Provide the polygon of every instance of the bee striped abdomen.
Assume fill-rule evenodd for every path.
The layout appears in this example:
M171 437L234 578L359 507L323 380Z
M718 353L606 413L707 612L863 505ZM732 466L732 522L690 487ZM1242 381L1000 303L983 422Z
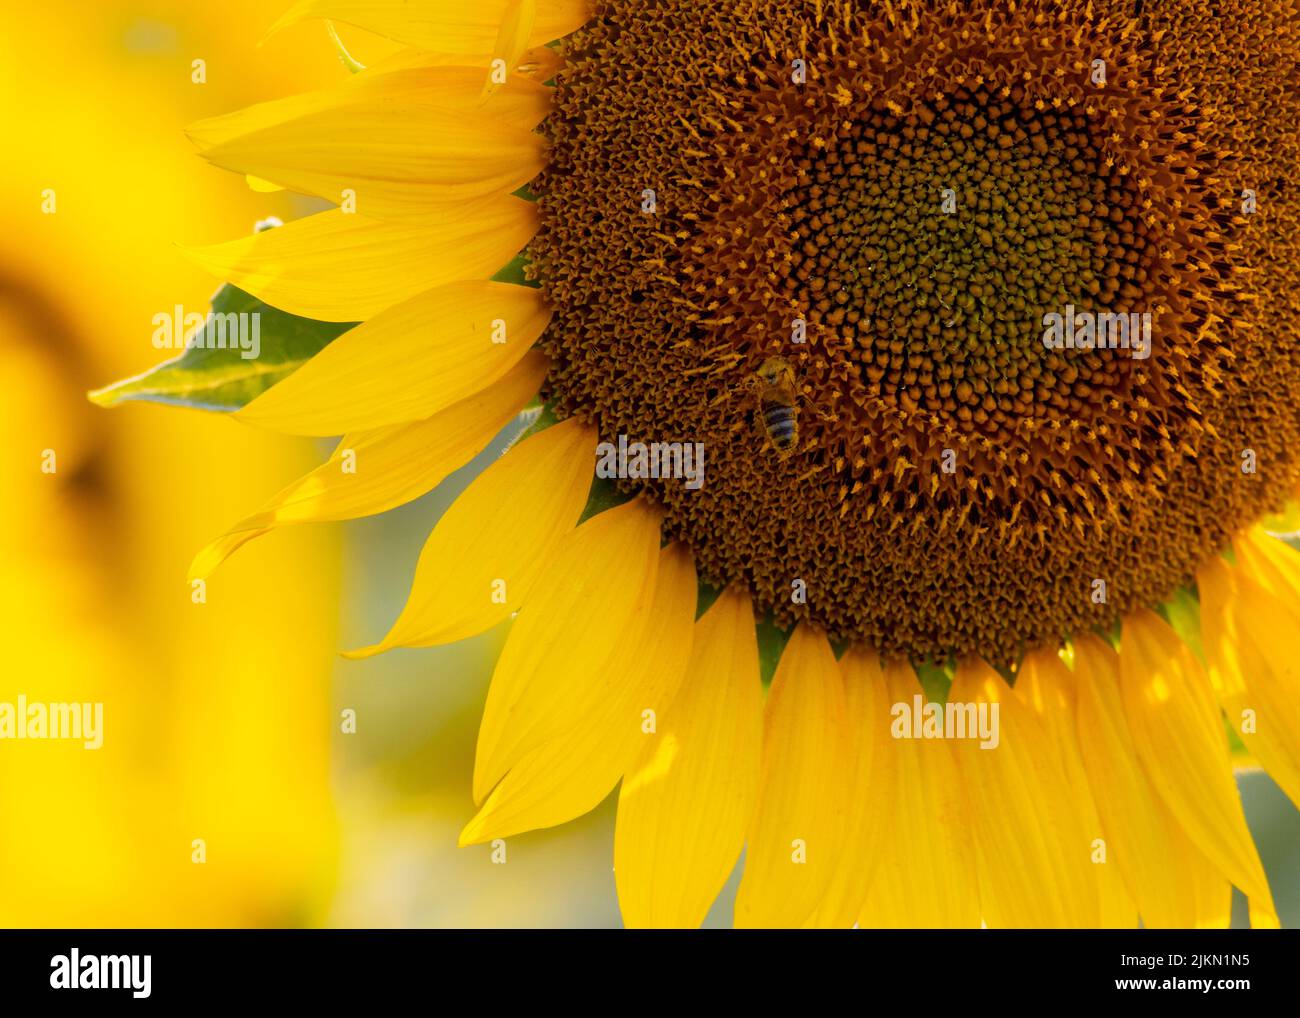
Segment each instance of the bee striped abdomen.
M765 426L768 436L778 450L787 450L793 446L796 438L796 412L792 405L774 402L765 402L762 409Z

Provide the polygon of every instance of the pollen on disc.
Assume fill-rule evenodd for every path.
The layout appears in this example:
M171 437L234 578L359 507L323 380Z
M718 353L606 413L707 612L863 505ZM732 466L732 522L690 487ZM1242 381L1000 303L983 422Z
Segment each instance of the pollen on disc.
M566 45L547 133L551 162L534 183L542 224L528 255L555 313L541 344L554 361L547 387L559 413L594 420L603 436L704 442L708 481L696 492L670 480L633 481L665 507L667 533L690 544L702 576L720 585L739 581L782 624L809 617L837 637L922 661L977 652L996 665L1165 599L1239 528L1281 505L1295 488L1300 344L1287 310L1297 280L1300 190L1284 185L1300 154L1297 105L1277 101L1277 82L1295 67L1298 29L1279 14L1237 19L1219 48L1202 45L1218 3L1020 3L692 2L612 0ZM1054 348L1044 341L1045 315L1149 315L1149 350ZM792 365L797 389L797 449L779 456L755 422L754 372L773 355ZM1247 186L1268 192L1268 224L1242 210L1240 195ZM806 604L790 597L796 579L807 589Z

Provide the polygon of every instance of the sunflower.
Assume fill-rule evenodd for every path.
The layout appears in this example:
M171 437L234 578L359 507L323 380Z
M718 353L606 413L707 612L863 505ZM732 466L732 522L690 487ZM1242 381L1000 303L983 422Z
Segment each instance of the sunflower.
M352 656L458 641L513 619L492 679L478 741L467 845L568 822L619 789L613 862L627 925L697 926L745 852L734 918L742 926L1227 926L1233 885L1247 896L1253 926L1279 924L1233 780L1233 747L1243 748L1300 803L1300 693L1292 642L1300 622L1300 554L1274 536L1300 482L1296 300L1300 200L1286 181L1300 155L1296 60L1300 19L1292 0L1061 2L782 0L482 0L469 8L441 0L302 0L281 22L323 17L357 25L409 47L333 88L204 122L190 132L207 159L254 182L323 197L341 207L196 255L215 272L277 307L322 321L363 322L233 415L248 424L302 436L344 436L330 459L200 553L193 569L204 576L241 543L280 525L378 514L421 495L471 459L538 397L530 428L474 480L430 533L405 608L382 640ZM631 470L616 483L592 480L599 442L700 442L708 483ZM1050 343L1042 325L1058 316L1128 316L1150 341ZM912 738L899 720L914 703L930 719L997 717L994 740Z

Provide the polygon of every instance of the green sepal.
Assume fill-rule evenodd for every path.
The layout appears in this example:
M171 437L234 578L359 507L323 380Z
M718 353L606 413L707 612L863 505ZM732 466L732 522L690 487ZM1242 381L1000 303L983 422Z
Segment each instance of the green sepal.
M769 618L765 618L756 622L756 631L759 653L760 675L765 687L770 685L781 656L790 637L792 631L784 630Z
M339 336L359 324L322 322L293 315L271 306L231 284L224 284L210 300L213 314L259 314L259 356L247 358L237 342L222 349L213 348L218 340L217 324L212 318L187 338L183 353L142 373L89 393L90 401L107 408L129 401L145 401L220 412L236 411L276 383L286 377Z

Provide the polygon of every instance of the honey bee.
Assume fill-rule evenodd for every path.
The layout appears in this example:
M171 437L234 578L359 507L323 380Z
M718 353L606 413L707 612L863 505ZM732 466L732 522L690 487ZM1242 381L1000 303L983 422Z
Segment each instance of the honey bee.
M765 360L756 373L752 383L757 394L759 419L768 440L781 459L787 458L795 451L798 441L798 412L796 383L793 368L783 358L773 356Z

